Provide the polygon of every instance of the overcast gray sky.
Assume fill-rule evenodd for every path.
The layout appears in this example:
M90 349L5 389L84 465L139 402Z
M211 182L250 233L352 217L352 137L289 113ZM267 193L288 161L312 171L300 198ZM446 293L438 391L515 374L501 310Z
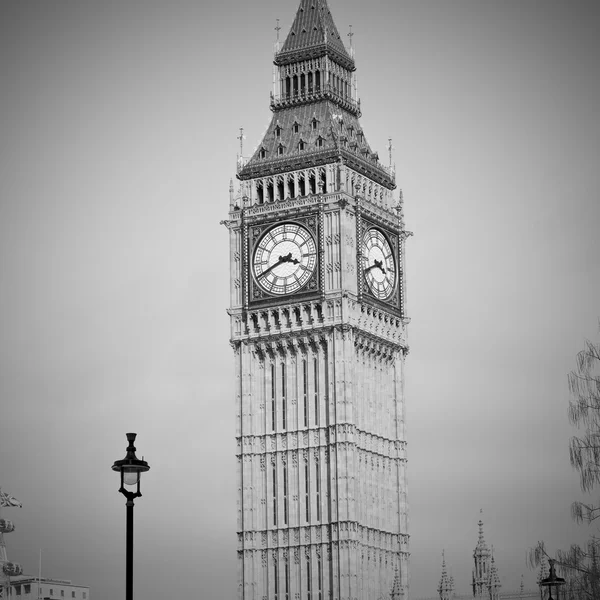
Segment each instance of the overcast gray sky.
M0 12L0 485L25 505L3 512L18 528L6 537L9 556L36 574L39 548L43 549L43 574L92 586L93 600L111 600L124 594L125 508L111 464L124 456L126 431L138 431L137 448L151 466L136 506L135 592L138 598L233 598L236 590L234 415L228 318L228 236L219 221L227 217L229 180L235 173L238 127L245 127L247 153L258 143L268 123L275 19L279 17L286 35L297 8L297 0L197 0L94 2L4 0ZM443 547L459 592L467 592L480 507L505 590L536 581L525 565L525 551L543 538L552 550L586 537L569 518L569 503L579 495L578 476L569 467L566 376L585 337L596 339L600 309L600 85L598 79L598 2L539 0L329 0L340 34L353 25L364 131L385 162L388 136L393 138L398 185L404 189L406 224L416 235L408 241L407 272L411 351L407 359L407 386L412 597L435 595Z

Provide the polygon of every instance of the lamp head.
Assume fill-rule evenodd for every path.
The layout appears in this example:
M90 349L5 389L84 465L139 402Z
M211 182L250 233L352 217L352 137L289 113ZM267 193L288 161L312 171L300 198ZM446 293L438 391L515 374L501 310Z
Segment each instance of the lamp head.
M121 473L121 485L133 486L137 484L139 489L139 485L141 474L151 469L146 461L138 459L135 454L135 449L134 443L137 433L127 433L126 436L129 444L126 450L126 455L124 459L115 461L111 469Z

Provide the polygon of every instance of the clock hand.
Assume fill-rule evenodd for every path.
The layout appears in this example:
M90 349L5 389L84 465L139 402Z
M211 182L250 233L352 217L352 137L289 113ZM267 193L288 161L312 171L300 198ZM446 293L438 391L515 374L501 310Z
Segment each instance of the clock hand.
M284 256L280 255L278 260L272 265L262 272L258 277L258 279L263 277L276 267L286 262L292 262L294 265L299 263L298 259L292 258L292 253L290 252Z
M366 273L372 269L375 268L379 268L382 272L384 275L386 272L383 266L383 262L378 260L374 259L374 264L366 268L364 272Z
M375 263L374 266L377 266L382 272L385 275L386 272L383 266L383 261L377 261L375 258L374 263Z

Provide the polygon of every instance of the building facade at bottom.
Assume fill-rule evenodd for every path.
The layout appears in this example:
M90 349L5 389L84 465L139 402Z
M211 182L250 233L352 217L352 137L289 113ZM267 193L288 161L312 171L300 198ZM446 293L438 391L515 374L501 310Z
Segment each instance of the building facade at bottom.
M404 282L404 244L407 236L402 217L401 193L396 199L394 170L381 164L361 128L353 55L343 45L326 0L302 0L283 46L276 45L271 123L252 157L239 156L237 192L231 183L228 227L230 239L230 298L231 342L234 354L238 483L238 599L246 600L398 600L408 592L408 546L404 385L404 359L407 351Z
M26 600L74 600L90 600L90 588L86 586L75 585L69 580L43 578L38 578L33 576L21 575L23 576L11 577L11 596L12 600L19 598Z

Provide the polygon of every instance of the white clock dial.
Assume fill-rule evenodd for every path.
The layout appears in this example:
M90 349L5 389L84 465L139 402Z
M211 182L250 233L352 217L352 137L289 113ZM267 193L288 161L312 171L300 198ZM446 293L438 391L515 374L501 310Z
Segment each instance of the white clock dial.
M366 283L372 294L377 298L381 300L387 300L393 293L396 283L396 263L393 250L384 234L379 229L371 228L364 234L362 260L363 271Z
M279 295L289 294L297 291L306 285L316 268L317 260L317 251L314 239L307 229L296 223L283 223L268 230L259 241L254 252L252 269L255 281L266 291L272 294Z

